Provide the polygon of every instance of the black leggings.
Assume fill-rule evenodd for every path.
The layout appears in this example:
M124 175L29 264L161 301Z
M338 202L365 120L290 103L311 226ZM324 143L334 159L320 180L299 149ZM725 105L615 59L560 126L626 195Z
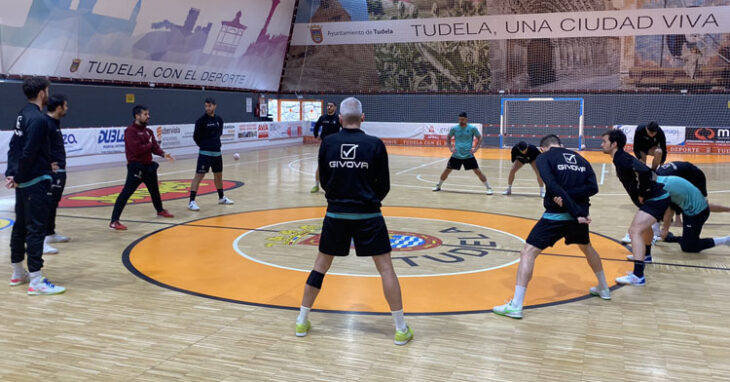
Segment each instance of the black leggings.
M696 253L715 246L714 240L710 238L700 238L702 227L709 217L710 212L708 207L697 215L689 216L684 213L682 214L683 226L683 231L682 236L677 238L680 244L682 251L692 253Z
M128 172L125 184L115 203L111 219L111 223L119 220L128 200L142 182L145 184L152 200L154 207L159 214L163 209L159 189L157 175L156 171L159 166L155 161L150 164L132 163L127 164Z

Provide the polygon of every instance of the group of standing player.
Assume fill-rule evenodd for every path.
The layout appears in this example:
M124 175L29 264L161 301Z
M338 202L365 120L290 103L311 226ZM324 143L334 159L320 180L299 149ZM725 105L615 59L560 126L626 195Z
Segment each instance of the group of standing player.
M10 281L10 286L29 284L28 295L51 295L65 292L65 288L52 283L42 275L43 254L55 254L60 251L49 244L67 241L71 239L56 232L56 213L66 182L66 156L60 122L69 110L68 99L61 94L49 95L50 82L42 77L30 77L23 82L22 88L28 102L17 115L14 133L9 146L6 175L6 187L15 189L15 210L16 218L11 235L11 263L13 272ZM152 160L153 153L174 162L174 157L160 148L152 130L147 127L150 117L149 108L138 104L132 111L134 121L125 131L125 152L127 160L127 176L124 186L115 203L109 227L114 230L124 230L128 229L120 221L121 214L128 200L141 183L145 183L158 216L168 218L175 216L163 208L158 183L157 172L158 164ZM191 186L189 209L195 211L200 209L195 200L199 183L212 167L220 204L227 205L234 203L223 194L221 140L223 120L215 114L216 104L214 99L208 97L204 103L205 113L196 123L193 139L200 149L196 173ZM27 252L27 270L24 268ZM45 107L48 113L41 112Z

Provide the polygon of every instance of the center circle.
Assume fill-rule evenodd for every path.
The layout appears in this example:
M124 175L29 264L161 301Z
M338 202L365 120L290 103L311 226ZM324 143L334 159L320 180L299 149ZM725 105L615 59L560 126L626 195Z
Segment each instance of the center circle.
M519 252L525 241L515 235L492 228L460 222L436 219L391 216L386 218L392 249L391 255L396 273L401 277L432 277L489 271L512 265L519 261ZM312 218L272 224L242 234L233 241L233 249L246 259L272 267L309 273L312 266L312 254L317 253L323 218ZM335 275L370 277L379 277L372 263L356 257L353 249L348 257L336 257L328 274Z

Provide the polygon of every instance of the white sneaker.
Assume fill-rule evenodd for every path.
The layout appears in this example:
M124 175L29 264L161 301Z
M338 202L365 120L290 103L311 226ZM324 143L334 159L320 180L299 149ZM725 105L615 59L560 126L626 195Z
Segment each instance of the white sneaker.
M601 290L600 291L598 286L595 287L591 287L589 290L590 294L594 296L597 296L605 300L611 300L610 289Z
M504 195L508 195L507 196L512 194L511 189L509 189L505 190L502 194Z
M487 189L486 194L489 195L493 195L493 190L491 187Z
M200 209L200 208L197 204L195 200L189 202L188 209L192 211L199 211Z
M55 248L44 242L43 254L58 254L59 250Z
M441 190L441 186L440 185L436 185L436 186L432 188L432 191L439 191Z
M68 237L57 233L55 234L46 236L45 240L46 239L48 243L68 242L71 239Z
M625 276L619 277L615 279L617 283L624 285L643 286L645 286L646 282L645 277L640 278L635 275L631 272L630 272Z
M66 289L63 287L52 284L49 280L44 277L38 282L30 284L28 290L27 295L51 295L64 293Z
M16 286L24 284L29 282L30 280L29 275L27 271L24 271L22 275L21 276L17 276L14 274L11 278L9 284L11 286Z
M630 244L631 242L631 238L629 234L628 233L619 241L623 244Z
M657 242L661 242L662 240L663 239L659 236L653 236L652 243L652 245L656 244Z
M543 198L544 198L546 194L545 191L540 191L540 197Z
M218 204L223 205L233 205L234 203L235 202L231 200L225 196L224 197L219 199Z
M517 308L512 305L511 299L507 304L502 305L493 307L492 311L496 314L509 317L511 318L520 319L523 317L522 312L522 308Z

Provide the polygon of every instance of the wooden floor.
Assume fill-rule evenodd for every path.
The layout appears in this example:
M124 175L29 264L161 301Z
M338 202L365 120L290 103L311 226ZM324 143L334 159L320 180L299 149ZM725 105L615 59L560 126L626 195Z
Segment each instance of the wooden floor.
M0 300L0 381L48 380L53 381L444 381L606 381L717 381L730 379L730 247L713 248L700 254L682 254L677 244L660 243L654 250L655 264L647 266L647 286L615 288L611 302L587 297L587 288L595 282L587 263L574 248L557 245L538 259L533 283L528 287L524 320L515 320L494 315L489 308L511 298L519 250L534 222L543 212L533 171L525 167L518 173L513 196L501 196L510 166L508 150L480 150L480 164L496 192L487 197L473 173L453 172L439 193L431 191L449 156L443 148L389 147L392 189L384 204L389 229L404 240L393 254L403 288L407 320L416 338L404 348L393 345L393 328L371 260L353 257L337 260L310 317L314 326L308 337L294 337L294 323L303 283L314 259L325 199L323 193L310 194L315 166L316 146L308 145L242 153L240 162L225 156L224 179L246 183L225 193L237 204L220 207L215 192L197 197L202 211L188 212L185 185L192 176L195 158L160 165L159 174L168 195L184 198L165 201L165 207L177 216L172 219L155 218L152 205L141 198L126 208L121 220L130 227L125 233L107 230L113 192L85 194L79 192L121 185L125 176L124 166L93 170L70 169L66 195L99 206L59 208L58 232L71 236L73 241L56 245L61 254L46 256L45 276L69 290L62 296L27 296L23 287L5 287ZM624 235L635 209L617 181L608 155L586 153L602 183L599 194L592 199L592 235L611 280L632 267L623 260L628 250L615 242ZM730 157L670 155L669 160L690 160L706 171L711 202L730 205ZM730 235L730 214L712 214L703 236ZM0 263L9 263L10 228L0 224ZM0 218L14 219L12 193L0 191ZM1 275L10 276L10 266Z

